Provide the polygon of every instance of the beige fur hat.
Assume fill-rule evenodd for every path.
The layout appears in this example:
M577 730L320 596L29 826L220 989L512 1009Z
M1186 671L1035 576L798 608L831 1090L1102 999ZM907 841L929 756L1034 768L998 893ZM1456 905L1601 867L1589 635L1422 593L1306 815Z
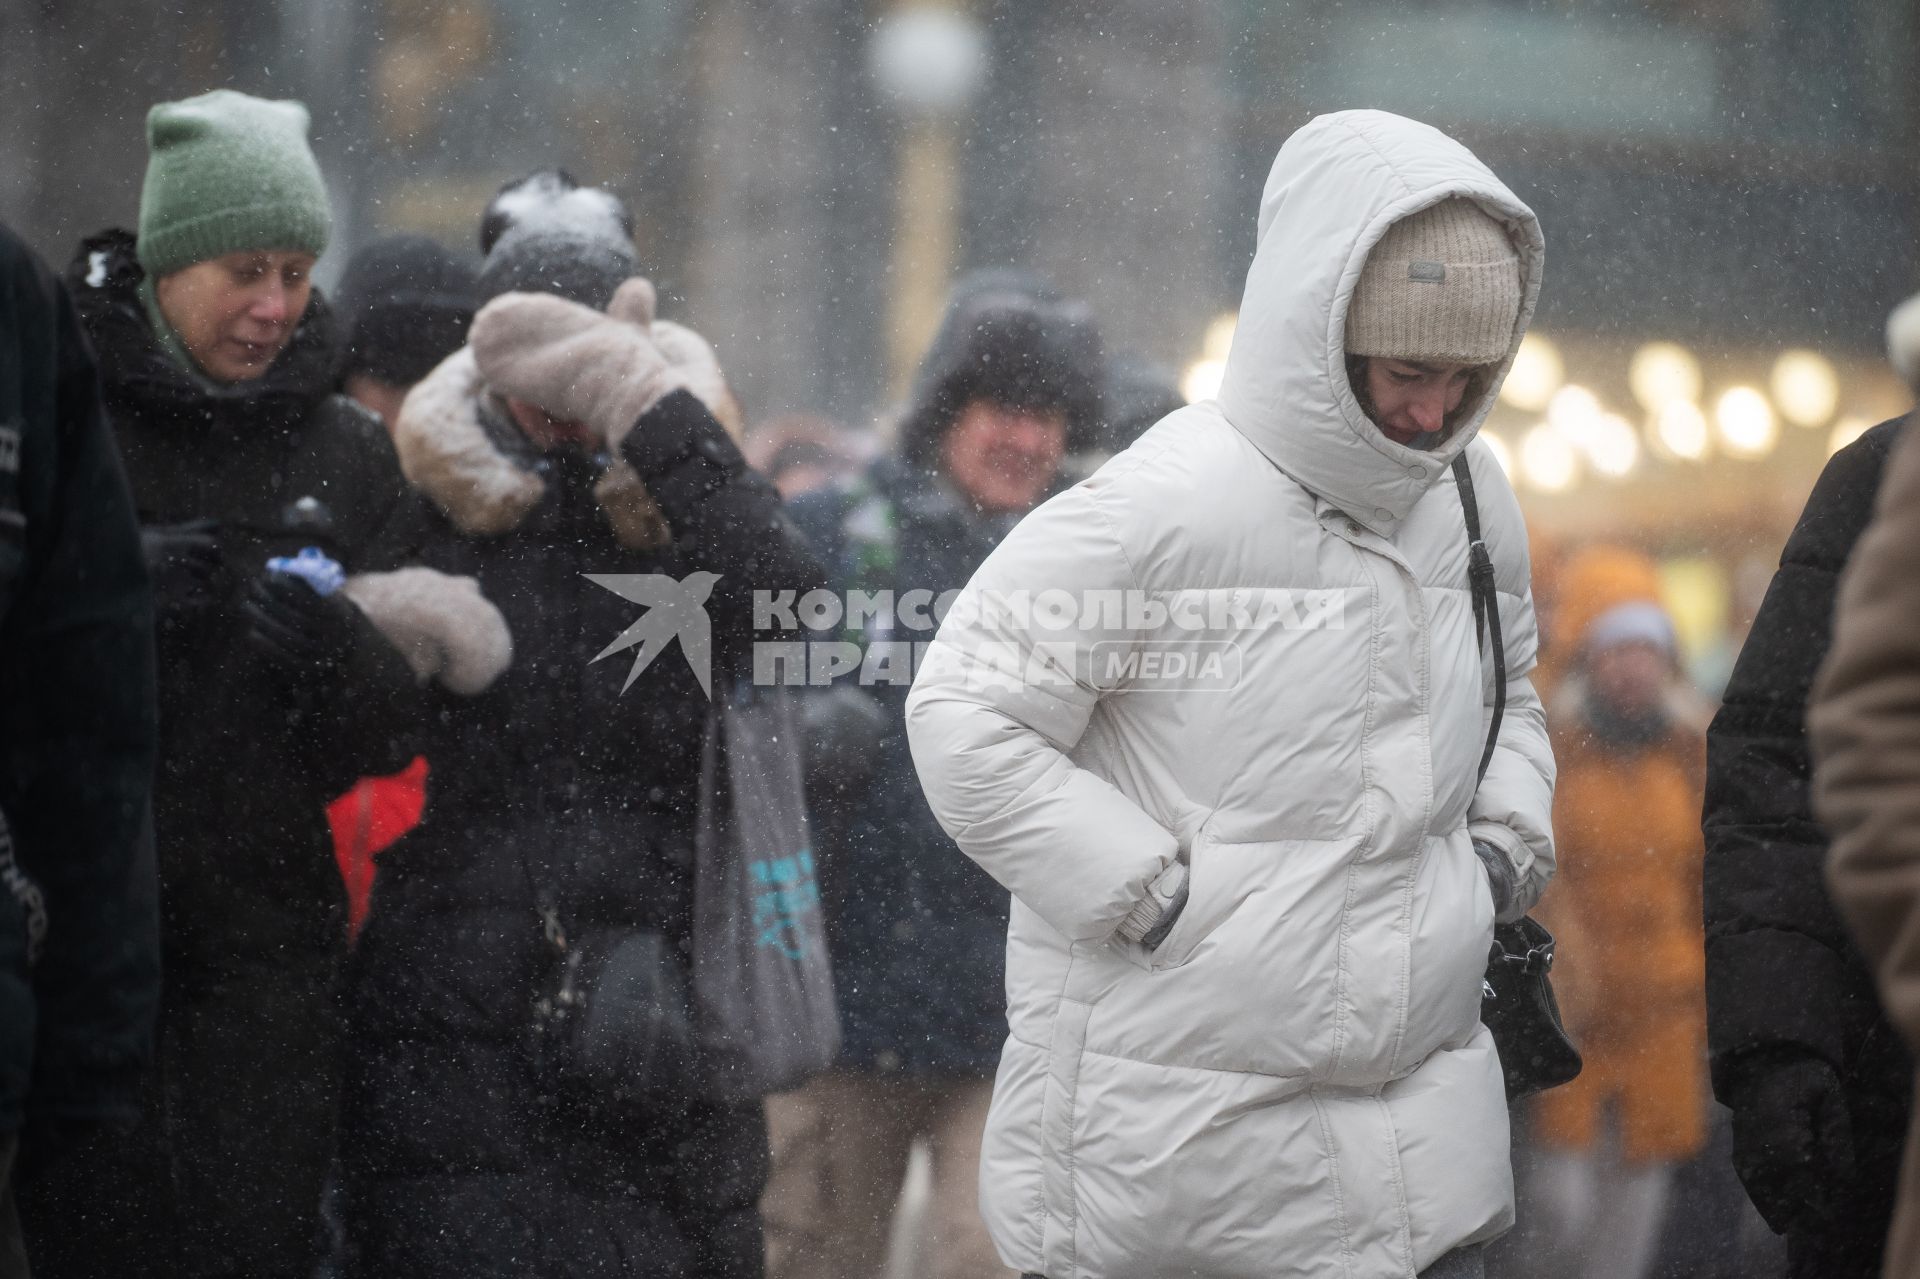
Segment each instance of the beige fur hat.
M1501 224L1468 199L1453 197L1394 223L1371 251L1353 293L1347 319L1346 350L1349 355L1489 365L1505 358L1511 346L1522 295L1519 258Z

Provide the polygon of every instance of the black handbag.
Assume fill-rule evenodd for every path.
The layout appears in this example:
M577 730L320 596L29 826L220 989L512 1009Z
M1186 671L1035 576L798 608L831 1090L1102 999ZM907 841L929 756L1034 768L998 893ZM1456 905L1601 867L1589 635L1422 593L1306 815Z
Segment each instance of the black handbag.
M1531 916L1496 926L1482 989L1482 1017L1496 1044L1509 1103L1572 1081L1582 1070L1582 1057L1565 1030L1549 978L1554 956L1554 937ZM1469 541L1469 575L1477 642L1493 655L1494 709L1478 772L1482 782L1491 763L1505 709L1507 674L1493 563L1482 535L1470 470L1464 452L1452 462Z

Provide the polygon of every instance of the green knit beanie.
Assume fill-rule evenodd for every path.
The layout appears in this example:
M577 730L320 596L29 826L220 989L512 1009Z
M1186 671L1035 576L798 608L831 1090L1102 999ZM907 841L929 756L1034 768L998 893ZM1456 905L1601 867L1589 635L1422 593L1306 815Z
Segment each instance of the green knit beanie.
M299 101L269 101L230 90L217 90L194 98L153 106L147 120L149 154L138 226L137 257L154 280L196 263L245 250L302 250L318 255L326 248L330 231L330 211L324 182L307 140L309 113Z

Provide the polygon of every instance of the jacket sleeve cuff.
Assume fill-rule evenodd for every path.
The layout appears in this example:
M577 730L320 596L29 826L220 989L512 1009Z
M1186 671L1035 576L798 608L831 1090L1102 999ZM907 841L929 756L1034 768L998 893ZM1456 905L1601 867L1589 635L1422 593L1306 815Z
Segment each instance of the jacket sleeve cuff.
M1186 904L1188 893L1188 868L1184 863L1174 862L1149 884L1145 895L1134 905L1117 929L1118 935L1126 940L1152 947L1164 939Z
M747 467L743 454L705 404L688 390L676 388L642 414L618 444L619 452L659 499L662 486L687 489L693 501L705 496Z

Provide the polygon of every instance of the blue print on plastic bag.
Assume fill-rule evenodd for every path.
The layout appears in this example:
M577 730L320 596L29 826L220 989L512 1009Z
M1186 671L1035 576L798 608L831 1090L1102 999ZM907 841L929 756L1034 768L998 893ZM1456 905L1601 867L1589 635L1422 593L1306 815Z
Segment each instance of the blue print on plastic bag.
M756 946L776 948L788 958L797 961L807 958L794 939L802 935L802 920L819 909L820 897L811 850L803 848L794 856L749 862L749 871L755 883L766 889L755 894L753 902L753 925L757 933Z

